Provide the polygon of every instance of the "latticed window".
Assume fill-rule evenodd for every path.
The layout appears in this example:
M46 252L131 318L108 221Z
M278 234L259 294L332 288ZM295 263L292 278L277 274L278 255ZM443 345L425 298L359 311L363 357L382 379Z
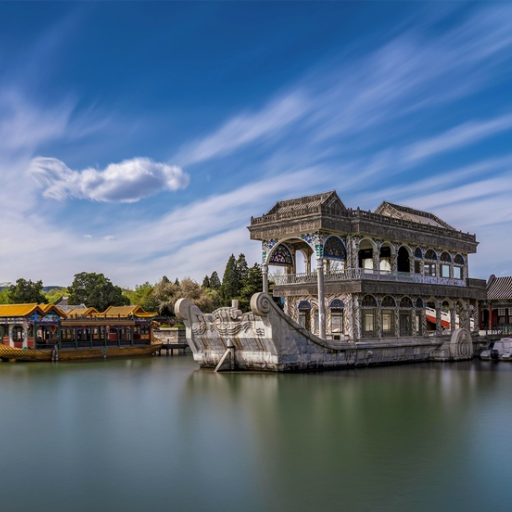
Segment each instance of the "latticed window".
M382 307L389 307L393 308L397 306L396 305L395 300L391 297L390 296L386 296L382 301Z
M412 300L408 297L403 297L400 302L400 307L403 308L411 308L413 307Z
M293 266L293 259L291 253L287 247L281 244L280 244L275 250L272 254L269 263L275 265L280 265Z
M375 311L368 311L363 310L362 314L363 330L363 335L368 336L373 336L375 331L374 312Z
M331 318L331 334L339 334L344 332L343 324L343 320L344 304L342 300L338 299L334 299L330 304Z
M362 310L361 316L363 336L375 336L375 309L377 305L376 299L370 295L366 295L363 299L362 304L362 308L367 308Z
M437 256L435 252L431 249L428 249L425 254L425 259L436 260L437 260Z
M451 262L451 258L449 254L446 251L441 254L440 260L446 262Z
M342 259L346 259L346 251L342 241L337 237L333 237L328 238L325 244L323 253L325 258Z
M362 304L361 304L363 308L368 307L376 307L377 305L376 301L374 297L370 295L366 295L363 299Z
M424 268L424 275L427 276L435 277L436 275L436 264L434 263L425 263Z
M394 317L395 315L394 310L382 310L381 314L382 316L382 333L384 336L389 335L393 335L395 331L395 324Z
M299 312L299 323L304 329L310 330L311 327L310 322L311 304L307 301L301 301L298 306Z

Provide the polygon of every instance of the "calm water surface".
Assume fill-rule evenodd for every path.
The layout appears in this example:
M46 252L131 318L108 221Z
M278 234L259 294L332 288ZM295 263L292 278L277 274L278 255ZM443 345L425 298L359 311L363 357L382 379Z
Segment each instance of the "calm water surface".
M218 374L198 370L190 356L78 363L0 364L0 507L2 511L164 511L302 511L325 510L368 511L512 511L512 364L482 363L426 364L311 374Z

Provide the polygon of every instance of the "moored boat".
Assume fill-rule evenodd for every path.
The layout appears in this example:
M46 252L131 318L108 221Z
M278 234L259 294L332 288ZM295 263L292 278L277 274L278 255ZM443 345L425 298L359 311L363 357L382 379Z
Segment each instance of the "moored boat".
M489 349L485 350L481 352L480 357L483 360L508 361L512 361L512 338L502 338L502 339L492 342Z
M146 312L139 306L109 307L103 314L92 308L76 308L67 313L52 305L23 304L19 305L0 305L0 360L37 361L95 359L117 357L134 357L154 354L162 345L153 339L153 319L157 313Z
M6 361L10 360L19 361L32 361L30 362L54 361L58 360L63 361L94 359L151 356L161 347L161 344L150 344L152 345L116 347L69 349L23 349L15 348L4 345L0 345L0 360Z

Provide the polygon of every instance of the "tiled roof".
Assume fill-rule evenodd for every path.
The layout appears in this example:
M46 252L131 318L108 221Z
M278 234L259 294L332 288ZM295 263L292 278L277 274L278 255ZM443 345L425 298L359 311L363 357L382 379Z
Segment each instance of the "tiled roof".
M512 277L509 276L505 277L496 277L493 275L491 275L487 284L487 300L512 299Z
M36 311L40 314L44 315L44 311L35 303L29 304L18 304L0 305L0 318L13 317L23 317L28 316L32 314Z
M418 210L413 208L384 201L375 211L375 213L393 217L401 218L401 219L444 228L454 230L456 229L435 215L429 212Z
M88 307L74 307L66 313L68 318L77 317L95 316L100 313L94 308L92 307L86 308Z
M311 209L311 210L320 209L321 205L330 199L335 198L345 207L337 195L336 191L330 191L328 192L287 200L277 202L271 210L266 215L270 215L278 213L280 214L284 214L298 210Z
M52 303L48 303L50 304L41 304L40 307L46 314L53 312L62 317L66 316L65 312L63 311Z
M157 316L157 312L147 312L140 306L135 306L131 305L129 306L110 306L104 313L100 313L99 316L104 316L110 318L118 318L116 317L124 318L128 317L133 316L141 318L151 318Z
M32 315L35 311L42 317L50 313L54 313L62 317L67 316L62 311L53 304L41 304L32 303L28 304L20 304L0 305L0 318L13 317L26 317Z

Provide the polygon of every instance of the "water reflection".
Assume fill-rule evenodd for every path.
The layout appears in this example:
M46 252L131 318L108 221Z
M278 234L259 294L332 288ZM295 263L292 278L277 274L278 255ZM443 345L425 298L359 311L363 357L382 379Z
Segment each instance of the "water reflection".
M195 510L254 511L306 511L322 509L413 511L450 510L484 510L491 502L494 510L508 510L507 470L512 451L508 433L512 418L509 397L512 381L512 366L482 362L413 365L308 374L216 373L199 370L189 356L83 363L0 365L0 460L3 488L10 490L2 500L5 510L100 511L122 507L123 511Z

